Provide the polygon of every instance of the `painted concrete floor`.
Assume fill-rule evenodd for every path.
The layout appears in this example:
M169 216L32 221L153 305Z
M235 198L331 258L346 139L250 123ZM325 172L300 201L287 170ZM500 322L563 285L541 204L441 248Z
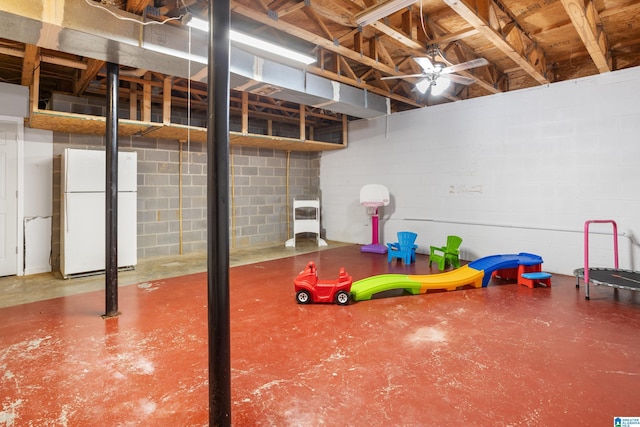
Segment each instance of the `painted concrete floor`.
M310 260L315 261L321 279L333 279L343 265L355 280L382 273L427 274L439 272L421 254L414 265L388 264L384 255L361 253L358 246L349 245L277 259L235 266L230 272L231 317L232 421L234 426L428 426L457 425L488 426L612 426L614 416L640 416L640 294L592 286L590 302L584 300L584 289L575 289L575 277L554 275L552 288L530 288L494 279L487 288L409 296L392 295L346 305L296 305L292 281ZM0 426L205 426L208 420L206 274L194 272L183 276L174 268L171 279L151 279L120 287L120 317L104 320L104 291L94 290L0 308ZM7 279L0 279L0 293L5 286Z

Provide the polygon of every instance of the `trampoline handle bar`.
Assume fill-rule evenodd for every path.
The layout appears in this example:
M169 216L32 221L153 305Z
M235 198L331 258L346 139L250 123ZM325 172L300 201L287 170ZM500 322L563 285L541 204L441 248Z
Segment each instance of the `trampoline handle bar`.
M614 266L617 271L619 264L618 248L618 244L617 223L613 220L587 220L584 225L584 280L586 288L586 298L589 299L589 228L590 224L597 223L608 223L612 224L613 228L614 252Z

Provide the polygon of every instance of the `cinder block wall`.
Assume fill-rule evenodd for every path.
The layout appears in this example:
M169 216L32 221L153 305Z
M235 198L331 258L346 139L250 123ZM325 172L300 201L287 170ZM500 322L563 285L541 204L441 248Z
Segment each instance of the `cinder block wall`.
M353 121L349 128L349 150L323 153L321 173L324 219L328 238L344 242L367 243L371 238L370 218L359 204L359 190L364 184L374 183L386 185L390 193L391 203L381 210L380 229L382 242L393 242L398 231L415 231L420 252L428 253L430 245L443 245L449 233L463 237L461 249L463 258L469 260L496 254L530 252L542 255L546 271L571 275L574 269L583 266L583 224L588 219L615 219L619 225L620 268L637 269L640 262L640 247L635 236L640 235L640 199L638 195L640 147L640 68L636 67L579 79L394 114L387 118ZM613 267L612 228L609 223L591 228L590 266Z
M206 147L198 143L182 144L182 174L180 174L180 145L177 141L135 137L119 139L119 150L138 152L137 238L139 258L180 254L180 222L182 222L182 253L202 251L206 249L206 166L207 162ZM296 152L287 153L279 150L233 147L231 151L230 174L230 247L239 249L283 244L289 236L287 190L291 201L296 196L319 197L319 179L320 155L316 153ZM96 149L105 150L104 137L61 133L54 133L53 221L52 250L52 263L54 271L59 268L61 190L60 186L61 156L65 148ZM180 183L182 175L182 218L180 221Z

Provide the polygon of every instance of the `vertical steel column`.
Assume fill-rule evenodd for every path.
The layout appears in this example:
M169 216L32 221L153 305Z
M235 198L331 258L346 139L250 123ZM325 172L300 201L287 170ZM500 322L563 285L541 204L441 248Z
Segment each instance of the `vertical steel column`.
M230 0L209 1L208 109L207 166L208 294L208 319L209 383L209 426L231 426L230 349L229 269L229 93L230 89L229 76L230 62L229 58Z
M106 168L105 205L106 209L105 228L105 295L106 309L105 318L113 317L119 315L118 308L118 292L117 229L118 207L117 203L118 185L118 102L119 68L118 64L107 63L107 106L106 129Z

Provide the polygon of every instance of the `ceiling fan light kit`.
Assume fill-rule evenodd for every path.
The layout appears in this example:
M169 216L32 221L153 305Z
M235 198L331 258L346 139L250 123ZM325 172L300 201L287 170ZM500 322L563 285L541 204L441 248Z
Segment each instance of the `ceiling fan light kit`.
M440 95L450 86L451 82L464 85L469 85L475 82L475 78L453 74L457 72L486 65L489 63L485 58L477 58L457 64L451 64L436 45L429 45L427 51L427 56L413 58L422 69L422 73L383 77L381 80L415 78L424 77L415 84L416 90L423 94L429 91L431 95L436 96ZM437 59L442 58L446 63Z

